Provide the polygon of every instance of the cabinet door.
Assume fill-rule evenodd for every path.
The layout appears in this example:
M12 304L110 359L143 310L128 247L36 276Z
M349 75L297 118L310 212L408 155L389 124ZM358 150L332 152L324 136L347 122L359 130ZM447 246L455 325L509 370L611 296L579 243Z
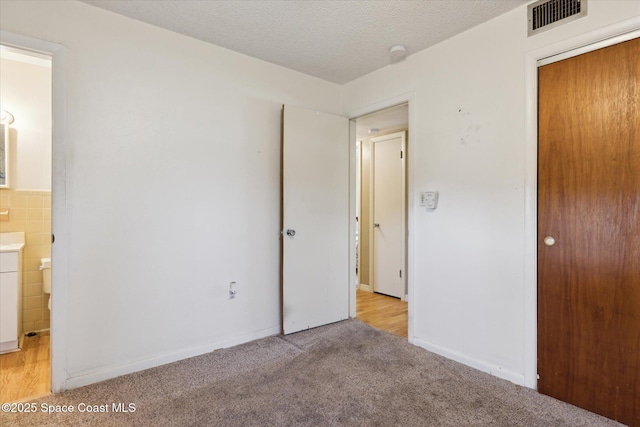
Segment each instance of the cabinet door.
M0 273L0 314L1 318L0 325L0 343L8 342L17 340L18 300L18 272L8 272L6 273Z
M19 256L18 252L2 252L0 255L0 273L10 272L14 272L18 271L19 261Z

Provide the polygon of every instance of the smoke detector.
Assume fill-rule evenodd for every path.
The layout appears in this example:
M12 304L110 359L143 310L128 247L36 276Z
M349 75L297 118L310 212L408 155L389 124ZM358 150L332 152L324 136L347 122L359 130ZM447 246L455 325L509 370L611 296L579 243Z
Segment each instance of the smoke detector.
M406 57L407 53L406 52L406 47L403 45L396 45L392 47L391 47L389 51L390 59L390 63L392 64L403 61Z

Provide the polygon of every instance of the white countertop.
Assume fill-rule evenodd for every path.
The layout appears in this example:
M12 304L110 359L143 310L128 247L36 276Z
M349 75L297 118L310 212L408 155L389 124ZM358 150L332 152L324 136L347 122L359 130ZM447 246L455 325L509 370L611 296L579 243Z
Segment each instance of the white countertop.
M15 252L19 251L24 247L24 243L14 243L12 244L0 245L0 253L5 252Z
M9 232L7 233L0 233L0 252L13 252L21 250L25 244L25 232Z

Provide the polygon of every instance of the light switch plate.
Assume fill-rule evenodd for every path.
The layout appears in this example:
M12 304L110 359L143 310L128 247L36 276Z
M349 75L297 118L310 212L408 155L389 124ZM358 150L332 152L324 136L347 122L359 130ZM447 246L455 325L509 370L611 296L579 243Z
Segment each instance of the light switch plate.
M421 193L420 201L420 205L425 207L429 210L436 210L438 203L438 191L431 191L429 192L425 192Z

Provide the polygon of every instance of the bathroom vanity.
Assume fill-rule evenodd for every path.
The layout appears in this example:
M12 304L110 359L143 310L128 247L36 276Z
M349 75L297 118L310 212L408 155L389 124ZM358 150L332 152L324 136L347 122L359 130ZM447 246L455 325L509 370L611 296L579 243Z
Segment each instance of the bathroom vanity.
M19 350L19 338L21 334L22 318L22 253L25 241L23 232L16 232L14 233L0 233L0 353L10 352Z

